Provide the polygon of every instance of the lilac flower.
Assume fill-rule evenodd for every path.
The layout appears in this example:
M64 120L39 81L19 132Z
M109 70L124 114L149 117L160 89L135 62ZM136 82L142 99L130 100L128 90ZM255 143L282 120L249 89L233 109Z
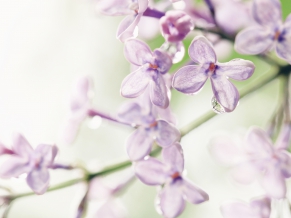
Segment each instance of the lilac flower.
M157 119L151 112L146 111L138 104L134 102L129 103L124 105L120 108L118 115L121 120L138 126L138 127L129 137L126 143L127 148L127 152L130 159L134 161L140 160L150 153L154 140L160 147L167 147L171 145L176 141L179 140L180 134L178 130L171 124L164 120Z
M24 173L28 174L26 179L28 184L33 191L37 194L43 194L47 189L49 185L49 180L50 178L48 170L49 168L53 167L53 162L58 150L56 146L54 146L43 144L38 145L34 151L31 146L27 141L22 135L19 134L14 137L12 148L14 153L8 160L4 162L0 169L0 177L5 178L17 177Z
M258 128L254 128L250 129L246 137L245 141L241 147L233 145L231 141L219 142L212 144L211 150L214 156L219 160L230 165L234 166L231 172L234 179L239 182L246 184L250 183L257 179L259 180L260 184L266 192L267 196L278 199L286 197L286 184L285 179L291 177L291 155L285 150L289 144L290 134L290 127L288 124L282 132L274 146L266 132ZM224 152L224 155L220 155Z
M160 20L160 24L162 33L165 38L168 42L178 42L184 39L188 33L192 30L193 30L194 26L190 16L185 13L186 12L175 10L171 10L173 11L168 11Z
M276 52L279 57L285 60L291 64L291 15L288 16L284 24L282 22L281 6L280 1L276 0L254 0L253 5L253 17L257 24L256 26L249 27L240 32L236 37L235 44L235 48L239 53L246 54L257 54L266 52L270 50L275 47Z
M240 201L233 201L225 202L221 207L221 212L224 218L270 218L271 210L271 202L270 198L266 197L261 197L259 198L253 199L248 205L247 203Z
M182 213L184 209L185 205L185 201L195 204L199 204L209 199L208 194L201 189L190 181L182 176L182 173L184 169L184 159L182 149L179 143L176 143L171 146L167 148L163 148L162 154L164 162L162 162L154 158L149 157L148 159L140 161L135 164L135 168L136 176L144 183L148 185L161 185L165 184L162 190L158 194L159 202L159 206L161 210L164 217L168 218L172 218L176 217Z
M210 78L214 95L218 103L223 107L226 112L232 112L236 107L239 100L239 94L237 88L227 79L229 78L237 80L246 80L253 74L255 67L251 61L240 59L235 59L225 63L221 63L217 62L217 58L214 50L210 42L204 36L196 36L190 45L188 53L191 59L198 64L185 66L176 72L173 79L173 87L179 91L186 94L195 94L201 90L208 78Z
M137 97L143 93L149 85L150 91L150 97L153 104L163 108L167 108L169 104L168 89L165 83L164 79L162 75L166 73L170 68L172 64L172 61L170 57L159 49L154 50L152 53L150 49L144 42L134 39L126 41L124 51L126 59L131 63L140 67L137 70L128 75L123 81L121 87L121 95L128 98L133 98Z
M137 26L143 14L147 8L148 6L148 0L103 0L97 3L100 9L104 14L113 16L128 15L123 19L119 25L117 32L116 37L123 42L125 42L125 40L136 36L135 31L137 30Z

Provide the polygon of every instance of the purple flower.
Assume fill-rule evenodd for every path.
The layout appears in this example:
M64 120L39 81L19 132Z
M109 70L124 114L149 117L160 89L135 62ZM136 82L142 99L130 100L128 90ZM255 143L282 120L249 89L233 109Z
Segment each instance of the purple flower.
M201 90L208 78L210 78L214 95L216 100L223 108L227 112L232 112L236 107L239 100L239 94L237 88L227 79L230 78L236 80L246 80L253 74L255 67L251 61L240 59L235 59L225 63L221 63L217 62L217 58L214 50L210 42L204 36L196 36L190 45L188 53L191 59L198 64L185 66L176 72L173 79L173 87L179 91L186 94L195 94Z
M209 199L208 194L201 189L190 181L185 178L183 178L182 173L184 169L184 161L183 152L181 147L179 143L175 143L175 144L169 147L163 149L162 154L164 162L162 162L154 158L149 157L148 159L140 161L135 164L135 168L136 176L144 183L148 185L161 185L165 184L162 190L158 193L159 203L160 210L161 210L164 217L168 218L172 218L176 217L182 213L184 209L185 205L185 201L195 204L199 204Z
M131 102L122 106L119 111L118 115L120 120L130 123L139 127L128 137L126 144L127 148L127 152L130 159L134 161L141 160L151 152L152 146L155 141L159 146L163 147L167 147L171 145L180 138L180 134L178 130L171 124L164 120L157 119L155 115L150 111L150 112L141 107L138 103Z
M271 210L271 202L270 198L266 197L262 197L254 199L249 203L249 204L242 201L233 201L225 202L221 207L221 212L224 218L270 218Z
M148 0L103 0L98 3L98 5L100 9L104 14L113 16L128 15L123 19L119 25L116 36L120 41L125 42L125 40L130 39L128 38L136 37L137 26L145 10L147 9L148 5Z
M266 52L270 50L275 47L276 52L279 57L285 60L291 64L291 15L288 16L284 24L282 23L281 6L280 1L276 0L254 0L253 5L253 17L257 24L256 26L249 27L240 32L236 37L235 44L235 48L239 53L246 54L257 54Z
M172 64L171 58L165 53L159 49L154 50L152 53L150 49L144 42L134 39L126 41L124 51L126 59L131 63L140 67L137 70L128 75L123 81L121 87L121 95L128 98L133 98L137 97L143 93L149 85L150 91L150 98L153 104L163 108L167 108L169 104L168 89L165 83L163 76L170 68Z
M173 10L172 11L168 11L160 20L160 24L162 33L165 38L168 42L178 42L184 39L189 32L194 29L194 25L190 16L185 13L186 12Z
M225 140L225 142L219 141L211 145L211 149L212 153L220 162L227 163L234 166L231 172L234 179L239 182L246 184L250 183L257 179L258 179L261 185L269 197L280 199L285 197L286 193L286 184L285 179L291 177L291 155L285 150L289 144L290 134L290 125L285 125L280 135L274 146L273 146L272 142L266 132L258 128L254 128L250 129L244 142L241 147L235 145L229 141ZM220 154L224 153L224 155Z
M28 184L33 191L37 194L43 194L47 189L49 185L49 180L50 178L48 170L49 168L53 167L53 162L58 150L56 146L54 146L43 144L38 145L34 151L31 146L27 141L22 135L18 134L14 138L12 149L14 153L8 160L3 163L0 169L0 177L5 178L17 177L24 173L28 174L26 179Z

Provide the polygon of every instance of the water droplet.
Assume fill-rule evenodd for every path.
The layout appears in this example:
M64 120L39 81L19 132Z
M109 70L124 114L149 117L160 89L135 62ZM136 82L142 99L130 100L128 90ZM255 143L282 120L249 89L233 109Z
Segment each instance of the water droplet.
M211 102L212 108L215 113L220 114L225 113L225 111L223 107L217 100L214 96L213 96L211 100Z
M185 48L182 42L172 43L166 42L161 46L161 50L165 51L172 59L173 64L180 62L183 58L185 54Z
M92 129L97 129L101 126L102 122L102 118L99 116L94 116L90 121L88 124L88 127Z

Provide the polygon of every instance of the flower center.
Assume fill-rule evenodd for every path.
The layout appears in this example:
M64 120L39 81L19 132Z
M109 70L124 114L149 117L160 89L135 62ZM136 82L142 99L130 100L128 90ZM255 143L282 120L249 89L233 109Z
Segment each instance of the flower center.
M217 66L213 63L212 62L209 66L208 70L212 73L213 73L216 67Z
M273 38L274 40L278 40L279 38L281 33L279 32L281 31L276 31L274 37Z
M155 121L148 126L150 127L156 127L158 123L156 122L158 121Z
M176 179L180 177L180 173L179 172L175 172L175 173L171 175L172 180L173 179Z
M149 68L156 69L158 69L158 66L155 64L151 64L150 62L149 67Z
M139 7L137 2L133 2L129 5L129 9L132 10L137 14L138 14Z

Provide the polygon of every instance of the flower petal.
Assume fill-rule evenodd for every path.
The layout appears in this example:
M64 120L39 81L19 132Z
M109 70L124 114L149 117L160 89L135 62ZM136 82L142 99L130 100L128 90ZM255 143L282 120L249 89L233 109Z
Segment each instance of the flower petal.
M134 38L137 36L137 26L141 17L141 15L139 14L137 15L129 15L124 18L120 23L117 30L116 37L118 39L122 42L125 42L127 39Z
M180 185L176 182L165 186L163 189L159 194L160 204L160 208L164 217L169 218L174 218L180 215L183 211L185 207L185 200L184 200L180 189Z
M183 181L183 193L187 201L193 204L199 204L204 202L210 199L207 193L190 181L184 178Z
M131 63L135 65L140 66L145 64L151 61L153 57L151 50L147 44L142 41L135 39L129 39L131 40L127 40L125 44L124 51L125 58Z
M253 55L263 53L267 51L273 47L274 41L271 36L271 33L267 30L263 28L256 26L254 27L250 27L245 29L241 31L236 35L235 44L235 49L238 53L245 54L249 54Z
M21 156L25 157L29 157L29 156L33 151L33 150L31 146L25 138L20 134L17 134L13 135L13 141L12 148L15 153Z
M172 65L172 60L170 56L165 52L160 49L155 49L153 53L155 57L155 62L158 67L158 69L159 73L164 74L168 72Z
M250 205L252 209L256 214L258 217L263 218L270 218L271 208L271 199L267 197L264 196L264 197L257 198L252 200L250 203Z
M29 163L28 159L16 156L12 156L2 164L0 170L0 177L2 178L6 178L17 177L22 174L25 173L29 172L31 170L31 166L30 168Z
M280 1L276 0L254 0L253 3L253 8L252 13L254 18L260 25L270 27L275 27L282 21L281 6Z
M129 158L133 161L141 160L142 159L150 153L152 147L153 141L153 139L150 134L152 134L150 132L145 129L141 127L140 127L131 134L128 139L126 145L127 143L127 151Z
M44 194L46 191L49 185L49 180L50 178L49 173L47 168L40 168L42 169L37 169L30 172L27 177L27 183L33 191L37 194Z
M276 152L276 156L279 158L280 162L280 168L282 175L283 173L284 178L290 178L291 176L291 156L289 152L285 151L281 151L277 153Z
M185 66L178 70L175 74L173 78L173 87L177 90L185 94L194 94L201 90L203 86L207 80L208 77L207 74L203 73L200 65L188 65L190 66Z
M44 144L39 144L35 150L35 153L40 155L43 159L42 165L48 167L52 165L56 155L58 151L58 148L55 146L48 145Z
M165 165L157 159L149 157L149 158L145 160L139 161L135 164L135 173L138 178L144 183L148 185L160 185L164 183L168 177L167 173L167 169Z
M127 217L125 208L123 206L117 199L109 198L111 199L107 200L104 204L99 207L94 217L107 218L125 218Z
M233 79L238 80L245 80L252 76L252 73L253 75L255 69L255 65L251 61L240 59L235 59L225 63L219 63L217 64L217 68L215 72L216 74L221 76L224 75Z
M139 10L138 8L138 13L142 13L147 9L149 2L149 0L138 0L138 6Z
M158 122L157 120L157 129L156 142L162 147L166 147L170 146L180 138L180 134L179 130L174 127L175 126L163 120L159 120Z
M212 89L215 97L218 102L222 105L226 112L232 112L236 107L238 103L239 99L239 95L238 91L234 85L229 81L225 78L220 76L215 78L212 75L211 79Z
M216 63L217 60L215 52L212 45L209 41L208 39L207 39L203 36L196 36L191 43L188 50L189 55L192 60L196 63L201 63L199 64L208 63Z
M157 106L163 108L167 108L169 105L168 89L162 76L160 73L157 73L152 80L150 84L150 98L152 103Z
M259 156L263 156L263 157L267 156L268 157L272 155L274 151L271 140L265 131L257 127L252 127L254 128L250 128L246 136L246 139L245 148L247 152L258 157Z
M290 64L291 64L291 33L288 34L290 35L285 35L283 39L277 43L276 48L276 52L279 57L285 60Z
M288 149L290 142L291 130L291 126L288 122L287 124L283 124L282 128L281 129L280 133L276 141L275 146L276 150L280 150L280 149L284 150Z
M121 106L118 111L118 119L125 122L132 124L140 124L141 120L142 113L142 109L140 105L138 103L132 102L127 102Z
M285 198L286 196L286 184L285 179L280 170L274 166L270 166L264 173L260 181L260 183L266 192L269 197L278 199Z
M258 176L260 172L257 167L253 162L244 162L235 166L231 171L231 176L238 182L244 184L249 184L253 182Z
M221 212L224 218L255 218L254 214L251 208L247 203L240 201L229 201L222 204L220 210L221 208Z
M183 151L181 145L177 142L173 144L173 145L166 148L163 148L162 153L163 159L165 163L169 165L173 168L175 168L174 170L180 173L182 173L184 169L184 158Z
M97 4L98 9L104 14L107 15L112 16L116 16L132 14L134 13L134 11L130 9L128 4L128 0L99 0Z
M147 74L146 68L142 66L135 71L126 76L122 82L121 87L121 94L123 97L130 98L134 98L142 94L148 85L149 83L150 78L149 77Z

